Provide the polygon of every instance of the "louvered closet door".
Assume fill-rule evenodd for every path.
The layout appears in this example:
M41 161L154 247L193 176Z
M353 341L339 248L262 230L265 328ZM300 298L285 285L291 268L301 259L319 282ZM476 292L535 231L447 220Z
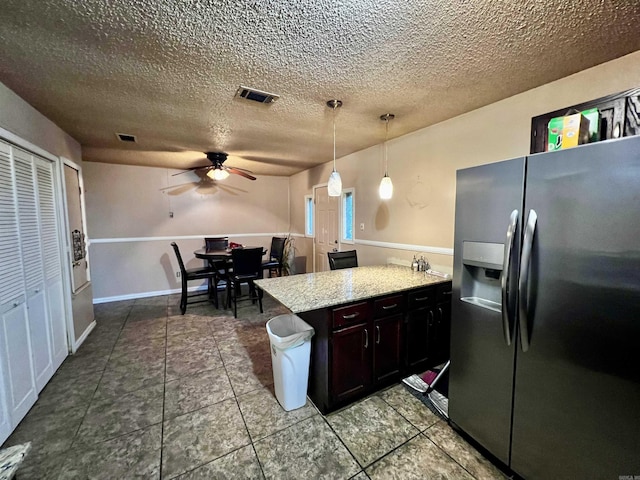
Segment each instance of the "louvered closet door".
M4 142L0 142L0 256L2 268L0 272L0 363L2 372L1 387L6 407L5 411L8 417L0 419L0 432L4 431L4 426L8 423L10 429L14 428L35 402L37 397L33 373L31 348L27 318L25 289L15 197L14 176L13 164L11 160L11 147Z
M51 343L53 358L53 370L57 370L68 354L68 348L66 330L66 324L64 312L64 298L62 276L62 270L58 221L55 204L54 180L52 163L38 157L34 156L34 161L36 169L38 206L39 205L41 241L44 255L45 277L51 336Z
M35 169L32 156L28 153L14 147L13 152L19 231L26 289L28 318L33 356L33 362L36 388L39 393L54 373L53 365L50 326L46 302L43 256L39 220L39 208L35 188L36 180Z

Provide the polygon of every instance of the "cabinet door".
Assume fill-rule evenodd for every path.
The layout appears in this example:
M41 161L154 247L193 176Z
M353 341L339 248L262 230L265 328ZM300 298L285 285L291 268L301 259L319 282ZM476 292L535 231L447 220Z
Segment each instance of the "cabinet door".
M430 365L434 366L447 361L450 355L450 331L451 307L451 303L444 303L436 306L434 314L435 321L431 331L429 333L429 341Z
M434 322L434 313L432 308L421 308L411 311L407 314L406 327L407 368L412 372L418 372L427 368L429 359L429 330L432 326Z
M374 383L381 382L391 377L399 375L401 366L401 343L402 337L401 333L403 316L401 314L381 319L375 321L374 326Z
M330 394L334 402L338 402L355 395L366 389L371 383L371 371L372 333L365 323L334 332L332 338L331 367L332 376Z

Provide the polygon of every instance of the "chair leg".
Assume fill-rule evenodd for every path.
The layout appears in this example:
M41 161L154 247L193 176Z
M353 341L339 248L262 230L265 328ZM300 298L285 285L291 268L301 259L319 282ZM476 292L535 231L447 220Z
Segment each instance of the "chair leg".
M257 287L258 299L260 311L260 313L263 313L263 306L262 304L263 292L261 288Z
M239 285L234 285L232 296L233 306L234 318L237 318L237 305L238 291L241 287L240 283Z
M181 298L180 305L180 310L182 315L184 315L186 311L187 301L187 283L186 276L182 274Z

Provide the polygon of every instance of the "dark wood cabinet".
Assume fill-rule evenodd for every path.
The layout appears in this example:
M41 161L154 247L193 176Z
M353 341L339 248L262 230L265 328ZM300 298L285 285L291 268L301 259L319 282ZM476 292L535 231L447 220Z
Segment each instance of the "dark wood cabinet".
M448 336L450 308L447 304L451 299L444 294L451 291L451 281L440 284L374 298L364 301L306 312L299 313L300 317L315 328L315 334L312 341L309 387L309 396L322 413L328 413L372 392L401 379L410 370L414 373L426 370L437 359L448 357Z
M596 107L600 114L600 122L598 135L599 141L612 139L640 134L640 89L632 89L576 105L570 106L532 118L530 153L547 152L548 123L551 119L573 113L579 112Z
M397 378L400 374L402 366L402 336L403 314L398 314L392 316L375 320L374 325L374 384L382 383L391 378Z
M370 333L366 323L348 327L340 330L334 331L332 336L331 367L332 378L331 383L331 397L334 402L339 402L356 395L368 388L371 382L371 355L372 349Z
M446 361L449 357L450 323L451 281L426 289L409 292L408 303L408 309L405 320L406 330L406 361L407 373L419 373Z

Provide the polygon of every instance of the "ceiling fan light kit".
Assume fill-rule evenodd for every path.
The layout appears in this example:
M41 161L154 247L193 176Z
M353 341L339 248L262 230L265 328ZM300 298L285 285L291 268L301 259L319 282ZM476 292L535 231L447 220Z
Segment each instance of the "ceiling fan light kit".
M242 168L226 166L223 164L227 158L227 153L221 152L205 152L206 156L212 165L194 167L174 175L178 175L190 171L204 170L204 174L212 180L220 181L229 177L229 174L234 174L239 175L250 180L256 180L251 171Z
M385 173L380 183L379 188L379 195L380 199L385 200L391 199L393 194L393 185L391 179L388 174L388 164L387 145L389 121L394 119L395 115L388 113L380 116L380 119L385 122L385 140L383 146L383 153Z
M342 101L338 100L327 100L327 106L333 109L333 170L328 181L328 195L332 197L337 197L341 196L342 190L342 183L340 175L336 169L336 109L342 107Z
M229 174L230 173L225 170L223 170L219 168L213 168L215 169L210 169L207 173L208 177L214 180L218 180L219 181L228 178Z

